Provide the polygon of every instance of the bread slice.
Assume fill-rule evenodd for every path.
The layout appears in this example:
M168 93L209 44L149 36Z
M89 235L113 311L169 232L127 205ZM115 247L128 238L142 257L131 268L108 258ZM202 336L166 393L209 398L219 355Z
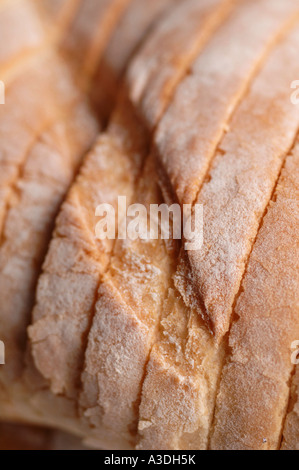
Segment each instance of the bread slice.
M230 11L234 2L230 0L186 0L175 8L147 40L140 52L132 62L127 79L131 99L150 129L153 129L161 117L171 99L173 92L188 70L189 66L202 49L205 44ZM186 28L181 26L184 24L189 26Z
M224 340L217 345L198 316L195 309L187 308L174 288L170 285L169 295L164 307L162 315L160 340L154 345L151 353L142 390L139 424L139 449L205 449L209 446L210 433L214 412L214 405L224 358L228 351ZM294 63L294 59L286 58L286 49L292 55L297 50L294 46L298 34L298 30L289 34L282 45L275 50L252 86L251 94L263 80L265 85L269 83L267 76L277 76L271 68L281 66L283 56L289 64ZM279 101L272 100L269 90L265 102L263 98L264 93L260 93L253 99L250 112L245 104L250 95L244 99L244 117L246 108L251 121L256 116L262 116L262 106L266 104L269 114L272 105L275 109ZM286 126L290 126L291 114L299 112L291 108L288 92L289 79L284 78L276 90L273 79L271 91L277 98L283 93L285 98L281 101L286 104ZM252 130L242 135L242 139L235 140L234 154L239 155L239 147L244 152L249 147L244 145L246 135L254 137ZM223 183L226 188L232 180L229 172L222 167ZM292 143L299 123L295 124L293 134L287 137L290 146ZM268 138L263 141L270 150L273 137L270 133ZM239 115L235 122L244 123L245 119ZM255 157L253 152L248 159L249 166ZM223 427L223 433L227 432L229 425L227 421ZM289 71L290 76L295 73L290 66ZM275 150L278 143L276 132L275 137ZM255 400L254 394L250 388L252 400ZM236 212L239 218L243 211ZM244 429L246 429L246 418L244 418ZM274 129L271 124L266 129ZM225 159L225 154L218 158ZM257 131L261 133L262 125ZM205 224L207 214L205 209ZM206 240L206 230L203 236ZM223 203L228 204L225 198ZM218 195L215 190L214 197ZM226 400L230 399L228 394ZM284 153L281 162L285 157Z
M167 292L174 259L168 256L166 244L160 240L135 240L116 240L109 267L102 278L95 306L95 313L88 339L88 346L85 358L86 362L83 377L83 393L81 397L81 406L92 427L97 427L95 434L99 432L113 441L121 438L123 449L135 444L141 388L149 353L156 338L162 304ZM163 202L155 177L154 160L149 157L138 185L128 201L128 205L137 201L149 208L149 204L159 204ZM148 228L150 222L148 214Z
M0 3L0 27L1 33L0 60L1 80L4 80L4 74L21 59L38 49L44 41L46 36L46 32L41 21L36 13L33 3L29 1L19 0L16 1Z
M288 411L284 428L282 446L282 450L299 450L299 421L298 398L299 376L298 365L296 368L296 372L293 378L291 389L290 388L291 393Z
M158 22L164 21L165 15L181 1L178 0L138 0L133 0L127 8L123 15L108 44L96 71L91 88L91 94L92 102L96 110L100 110L101 119L107 120L116 104L120 82L131 59L142 43L144 43L148 35L154 28Z
M1 175L1 233L0 256L0 293L2 301L0 313L1 335L6 345L6 353L10 366L2 370L4 374L8 369L10 375L18 374L22 365L27 326L33 302L35 285L52 228L53 221L66 191L72 180L82 156L89 147L97 131L97 126L90 113L89 108L73 83L66 67L50 52L34 63L11 87L7 95L7 105L1 109L2 130L4 138L0 140L2 149L0 161ZM21 100L23 105L20 111L19 105Z
M71 23L74 19L77 12L79 8L81 0L40 0L36 6L41 14L51 25L55 24L60 28L64 28L66 32Z
M30 426L1 423L0 426L0 450L87 450L76 437L61 432L43 428Z
M233 305L238 292L247 261L261 221L287 153L292 146L299 126L299 108L293 105L290 99L290 84L298 73L295 58L299 36L298 28L291 31L271 55L266 65L257 77L232 119L229 130L219 145L209 173L196 201L204 206L204 245L201 250L188 252L182 256L175 283L188 304L197 305L199 314L206 319L211 329L219 340L228 331Z
M297 141L295 146L287 157L283 170L263 221L246 270L241 292L236 305L234 321L229 338L230 353L225 365L218 395L214 429L211 444L211 449L237 449L274 450L279 449L289 399L290 385L294 366L291 360L292 344L299 336L298 306L299 302L299 259L298 252L299 206L299 145ZM286 434L286 446L298 443L296 431L296 406L288 418Z
M37 295L38 301L35 311L33 324L29 331L33 345L33 353L36 365L42 374L50 381L52 392L65 394L66 397L75 398L78 390L79 371L82 366L82 353L84 353L84 343L91 325L97 293L97 282L101 283L101 273L105 272L112 246L104 247L94 244L94 234L95 220L93 216L96 205L109 201L114 205L122 187L128 197L135 192L135 181L139 173L140 164L147 155L149 134L145 128L139 124L137 116L126 110L126 102L121 107L120 118L112 121L112 131L108 131L108 141L100 142L95 154L108 160L106 177L95 180L94 193L100 195L96 199L90 190L94 176L98 174L97 165L102 176L102 168L100 162L96 163L96 157L87 164L88 170L84 171L70 194L70 204L66 204L58 221L55 238L59 238L60 226L64 226L65 241L55 240L45 265L45 272L41 279ZM111 165L121 171L121 180L116 179L112 187L112 198L108 187L101 191L101 186L98 181L107 181L111 186ZM72 335L77 340L64 347L65 324L72 328ZM58 246L69 246L65 252L70 253L73 261L66 260L55 252ZM76 220L75 224L79 229L79 234L66 233L64 219L71 228L73 226L72 217ZM65 359L50 363L49 359L54 350ZM72 289L72 295L68 295L68 290L75 281L77 278L81 288ZM81 266L82 246L86 246L87 256ZM99 268L98 259L102 260L105 251L108 256L104 256L104 264ZM129 168L124 173L126 177L125 184L128 186L123 186L123 168ZM76 192L82 193L81 187L86 187L83 197L78 197ZM79 278L75 272L83 273L84 283ZM66 278L67 289L62 287L62 278ZM183 73L178 66L175 73ZM74 305L79 305L78 309L73 310ZM113 143L117 137L119 144ZM85 213L89 217L87 225ZM136 390L141 385L137 381ZM65 356L59 346L64 348ZM187 60L182 67L188 66ZM112 143L110 139L110 132L112 132ZM75 302L74 295L79 297ZM73 215L65 215L67 211ZM90 269L84 266L90 264ZM205 30L205 24L201 27ZM90 208L87 213L86 208Z
M97 219L95 215L96 207L101 204L108 203L116 207L119 195L130 197L132 185L139 173L140 166L147 148L146 139L134 115L130 113L125 100L116 112L106 134L100 137L95 147L87 157L76 181L71 190L58 218L55 232L44 267L44 272L40 279L37 295L37 302L33 314L33 325L28 329L33 346L33 354L37 367L50 382L52 391L74 399L77 395L83 364L86 339L91 323L96 293L101 276L106 271L114 241L107 240L102 242L95 239L95 230ZM64 340L72 328L72 342Z
M155 144L161 168L161 180L171 185L177 200L182 204L194 203L210 165L218 145L229 128L230 119L234 111L248 90L253 79L270 51L298 16L298 2L292 1L287 3L283 0L276 0L272 2L265 0L254 0L250 2L239 2L228 18L214 34L203 51L195 61L186 77L177 89L173 99L158 128L155 137ZM259 21L254 21L258 15Z
M62 46L62 50L67 56L69 61L72 61L77 75L84 86L88 86L90 80L102 55L117 24L131 0L85 0L80 2L78 10L65 36Z

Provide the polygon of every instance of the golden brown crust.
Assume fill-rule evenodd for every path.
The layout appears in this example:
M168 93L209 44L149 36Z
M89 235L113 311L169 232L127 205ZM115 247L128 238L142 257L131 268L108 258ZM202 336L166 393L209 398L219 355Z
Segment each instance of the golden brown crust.
M6 113L10 107L9 124L5 112L3 116L5 139L1 140L2 150L0 164L3 174L1 181L1 200L2 204L0 258L0 289L2 301L1 310L1 336L7 345L6 352L10 367L10 375L16 366L15 374L21 365L24 351L25 332L33 302L35 286L40 267L48 242L55 216L82 156L89 147L97 128L88 108L67 76L67 69L59 63L55 55L49 54L39 60L35 67L15 83L7 97ZM34 82L41 93L41 96L31 88ZM43 92L49 101L46 105L42 100ZM23 105L22 112L17 108L21 98ZM17 137L15 133L18 128L20 133ZM27 84L31 91L26 89Z
M22 26L16 41L9 36L9 53L0 64L7 83L7 104L0 111L0 341L5 340L7 364L0 369L0 419L45 425L70 431L97 447L113 449L271 449L282 448L298 448L298 373L291 361L291 344L299 335L298 310L298 182L299 144L293 145L299 128L299 108L290 103L290 85L299 73L297 57L299 44L298 7L296 0L197 0L152 2L147 18L143 0L40 1L38 13L24 5L34 4L24 0L22 6L34 33L39 24L42 31L35 44ZM97 241L95 208L102 202L116 206L118 196L127 195L127 203L161 204L164 200L204 204L204 245L199 252L184 252L182 246L160 240ZM77 85L79 64L84 55L82 81L86 94L99 61L101 71L108 60L117 78L122 72L135 44L143 39L143 30L147 38L133 59L107 131L99 137L72 184L82 156L96 135L96 124ZM29 329L31 352L25 334L41 264L48 245L55 215L61 208L39 282L32 324ZM0 25L7 6L14 16L13 2L1 2ZM56 54L58 43L76 72ZM137 17L141 21L131 37L129 29ZM155 20L164 8L168 11L163 19ZM56 18L58 26L54 28L50 19Z

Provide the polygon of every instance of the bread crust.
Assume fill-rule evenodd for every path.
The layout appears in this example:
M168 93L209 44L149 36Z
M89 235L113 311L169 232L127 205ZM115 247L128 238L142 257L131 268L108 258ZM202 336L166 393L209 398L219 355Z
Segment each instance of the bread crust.
M188 74L178 87L168 109L158 127L154 140L160 165L162 176L162 184L166 177L174 192L177 200L182 204L194 203L208 171L218 146L229 129L231 119L234 112L248 91L253 80L259 71L268 54L279 41L284 33L290 28L298 14L298 3L279 0L272 2L265 0L254 0L250 2L239 2L223 23L215 32L202 52L194 62ZM259 22L254 21L258 14Z
M91 322L97 289L101 276L106 272L114 242L107 240L102 242L95 239L96 216L95 211L97 206L104 203L112 204L116 209L119 193L130 198L132 181L138 174L138 159L140 167L144 143L143 137L138 138L138 123L130 115L124 104L116 114L106 135L102 136L86 160L75 183L72 188L58 218L53 241L50 246L37 292L37 304L33 313L33 324L30 328L29 332L33 347L33 354L37 366L46 378L52 382L52 391L73 398L77 396L84 356L84 349ZM66 349L64 336L68 332L71 326L73 340ZM123 133L119 132L120 126L126 126ZM57 361L52 361L53 354L57 355ZM115 169L119 169L119 173L115 174Z
M294 61L295 45L298 40L298 30L294 29L274 51L252 85L247 95L235 113L228 131L219 146L207 179L199 193L196 203L204 206L204 244L201 250L187 253L187 264L183 255L176 278L176 285L189 305L198 305L199 314L206 319L218 340L228 331L234 301L238 292L244 269L263 216L285 158L294 141L299 123L299 109L290 102L289 85L298 72Z
M91 92L92 101L95 109L100 111L101 118L107 120L115 106L119 94L118 90L127 67L131 59L145 41L148 35L152 31L156 28L156 24L164 21L165 17L181 0L139 0L133 0L128 7L113 34L98 66L93 81Z
M145 121L149 129L154 129L171 100L174 91L188 70L189 66L200 52L213 33L225 18L234 4L234 0L204 0L199 2L195 0L187 0L176 7L166 19L148 39L139 53L132 62L127 78L127 84L131 99L139 111L141 116ZM181 28L182 24L188 24L188 28Z
M288 157L262 225L251 255L242 286L242 291L236 305L234 322L229 337L229 345L231 352L226 362L222 375L221 385L218 395L214 430L211 443L211 449L240 449L279 450L285 415L288 407L290 384L294 367L291 361L291 344L298 338L299 332L298 314L299 310L299 259L298 255L299 175L299 146L297 142Z
M73 61L73 64L82 84L88 86L91 78L113 32L126 8L132 0L85 0L80 3L78 11L65 37L62 47L63 52L68 55L68 60Z
M42 23L37 15L34 7L30 1L19 0L5 3L0 5L0 23L1 33L0 60L1 80L3 80L4 75L13 65L17 63L19 59L38 49L45 39L46 33Z
M0 340L5 342L7 365L0 369L0 419L48 426L72 432L99 449L298 449L298 372L291 360L291 343L299 338L298 295L299 108L290 102L290 84L298 76L299 12L296 0L198 0L151 2L147 18L144 0L71 0L67 2L42 0L37 11L29 0L23 0L22 9L27 19L15 38L8 36L9 54L0 51L0 69L7 82L6 106L0 109ZM119 196L127 196L127 204L140 203L147 206L169 202L204 204L204 245L198 252L184 251L184 244L162 240L96 240L96 206L109 202L116 210ZM106 130L81 162L95 137L98 127L85 99L109 60L115 78L110 90L120 89L116 108ZM0 23L18 24L17 1L0 3ZM132 53L134 57L123 82L119 80ZM131 26L138 18L140 22L131 37ZM32 324L25 335L34 301ZM101 93L94 94L94 104L101 102ZM113 104L108 95L107 115ZM134 45L141 41L141 47L133 53ZM51 241L52 225L59 211ZM82 76L78 73L83 58Z
M296 368L295 374L293 378L291 387L290 392L290 397L289 406L283 433L282 450L299 450L299 417L298 402L299 374L298 365Z

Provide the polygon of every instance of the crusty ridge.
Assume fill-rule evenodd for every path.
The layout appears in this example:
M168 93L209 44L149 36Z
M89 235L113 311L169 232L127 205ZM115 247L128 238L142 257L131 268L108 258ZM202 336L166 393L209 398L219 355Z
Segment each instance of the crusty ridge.
M189 295L195 284L185 266L195 270L192 261L181 258L180 270L176 271L176 252L173 247L159 242L100 243L94 239L95 206L109 195L114 206L120 186L129 196L147 204L163 202L156 181L156 164L152 152L148 158L148 143L153 139L128 104L124 95L106 133L88 156L60 214L40 284L35 324L30 328L36 364L50 380L53 392L64 395L58 398L41 386L48 407L38 419L49 421L50 402L61 414L60 425L78 430L76 402L87 339L88 344L80 405L83 416L80 426L92 424L96 445L126 447L134 446L138 438L138 448L205 449L211 437L211 448L279 448L287 408L293 367L290 361L290 343L298 334L298 246L288 247L297 234L298 170L298 146L290 149L298 130L298 110L289 104L289 85L298 71L296 56L299 35L297 29L286 36L270 56L262 54L261 70L239 106L216 153L197 198L208 207L208 241L210 245L202 264L216 253L215 265L222 267L214 242L221 250L220 259L232 267L229 280L233 279L235 266L240 268L233 289L229 281L230 297L225 319L216 315L214 319L220 345L216 344L198 313L203 306L202 297ZM5 264L11 258L5 253L20 247L27 249L27 239L10 237L16 219L19 227L26 229L27 216L19 218L17 208L27 208L28 196L39 194L39 177L54 198L58 187L71 176L60 167L55 154L53 166L44 168L40 160L44 153L54 155L56 149L69 163L73 137L72 132L63 132L64 111L60 110L53 122L51 116L34 138L25 159L14 174L6 173L11 178L3 221L9 229L2 238ZM297 420L293 387L285 431L285 445L296 445L295 436L289 434ZM230 327L230 311L234 313L229 345L220 338ZM151 103L154 113L161 105L167 108L171 98ZM34 217L35 230L45 220L42 211ZM175 77L180 81L186 70L178 64ZM211 298L211 304L215 311L223 298ZM49 360L51 353L57 354L57 371ZM241 258L227 249L240 245ZM218 393L215 423L211 428L217 389ZM273 348L273 337L279 343L278 354ZM227 244L221 245L221 236L227 236ZM6 395L12 414L18 416ZM34 392L30 405L39 400ZM22 391L21 401L29 397ZM244 227L238 222L245 216ZM5 171L11 167L5 160ZM106 178L100 185L97 178Z
M117 25L125 10L132 0L85 0L80 3L78 11L71 25L62 45L63 52L68 55L68 59L73 60L73 64L76 70L80 75L80 82L88 86L91 78L102 55L114 29ZM77 60L80 56L80 62Z

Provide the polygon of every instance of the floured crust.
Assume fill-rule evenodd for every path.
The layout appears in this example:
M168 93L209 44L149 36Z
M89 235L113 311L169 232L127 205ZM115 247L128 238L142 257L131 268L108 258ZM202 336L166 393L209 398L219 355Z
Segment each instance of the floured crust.
M284 419L288 405L291 376L294 369L291 359L291 345L299 336L299 266L298 247L299 211L299 148L298 143L288 157L252 252L242 287L242 291L235 309L235 318L229 338L231 353L227 359L222 375L220 390L218 395L212 444L212 449L269 449L274 450L279 448L283 429Z
M161 117L172 97L173 92L184 76L189 66L217 28L228 14L234 2L230 0L187 0L177 6L153 33L146 42L132 63L128 74L127 81L131 99L150 128L154 128ZM186 24L189 28L182 28L182 24Z
M130 115L125 102L112 122L106 135L101 136L95 147L87 158L76 181L71 190L58 218L54 236L44 267L44 272L40 279L37 295L37 304L33 313L33 325L29 331L33 347L33 354L37 367L52 384L51 387L54 393L63 394L71 398L77 397L78 385L83 364L86 336L89 331L98 285L109 264L110 254L113 248L113 242L108 240L101 242L95 236L96 217L95 212L98 205L105 203L112 204L116 209L119 194L130 197L132 184L138 173L138 159L140 167L145 143L142 135L138 136L138 123ZM73 340L66 349L65 344L71 327ZM123 134L119 130L122 126L126 126ZM57 359L52 361L53 353Z
M88 81L93 74L113 31L126 8L132 0L85 0L80 2L80 6L70 27L62 45L62 50L73 63L75 69L79 75L80 82L88 86Z
M284 428L282 445L281 450L299 450L299 402L298 398L299 380L299 374L298 365L297 365L295 374L293 378L291 387L290 392L290 398L288 412Z
M2 156L0 163L2 171L1 188L2 203L0 261L0 289L2 301L1 310L1 334L7 346L6 352L10 365L9 371L18 374L23 360L26 327L29 321L34 299L34 291L39 271L47 246L55 216L82 156L89 147L97 129L96 125L85 102L67 76L67 70L62 66L54 55L49 54L37 64L38 70L46 70L46 63L51 73L38 75L37 69L29 70L26 84L25 75L8 91L6 112L10 106L10 123L7 122L5 112L3 116L5 137L2 141ZM26 92L26 85L32 87L34 80L40 91L44 91L49 100L49 104L45 106L38 94L32 90L32 94ZM23 103L23 115L17 108L21 98ZM13 133L19 128L23 139ZM18 147L14 145L17 139Z
M155 341L160 318L161 305L168 289L172 260L168 258L166 247L162 241L117 240L113 252L109 268L101 280L92 327L89 335L85 367L83 375L83 394L80 399L84 414L91 424L99 423L105 430L106 435L120 434L127 442L134 442L137 430L139 401L145 368L151 348ZM138 200L141 205L158 204L162 202L157 183L154 178L153 162L150 158L145 166L141 179L128 204ZM96 394L90 393L90 389L96 390Z
M128 6L108 44L101 60L97 67L91 90L92 101L95 108L100 111L101 117L108 118L117 100L118 94L118 89L122 78L131 58L145 41L149 33L156 27L156 23L163 21L165 17L181 0L140 0L133 0Z
M80 89L75 84L80 56L84 55L82 82L86 92L106 46L116 70L124 64L113 52L116 38L125 37L128 25L143 1L65 2L55 1L44 17L57 17L60 33L41 40L40 50L14 68L8 80L6 116L0 114L0 170L0 340L5 339L7 363L0 371L0 419L45 425L70 431L95 447L110 449L277 449L298 447L297 416L298 373L291 361L291 344L299 336L298 309L298 144L293 145L299 129L299 108L290 103L290 84L298 74L299 29L296 3L278 0L188 1L169 9L162 20L157 21L132 62L107 131L99 137L80 168L81 159L96 134L96 125ZM204 204L204 245L199 252L183 252L183 245L159 240L96 240L96 206L103 202L116 206L119 195L127 195L127 203L159 204L164 201L197 202ZM76 72L73 78L68 65L56 53L59 42ZM28 341L25 333L34 299L34 290L39 277L36 300ZM119 49L127 54L132 46L131 39ZM59 212L51 242L52 223ZM260 15L261 27L251 27ZM49 244L49 249L40 275L41 264ZM226 80L212 88L222 75ZM26 103L19 111L17 103ZM41 10L47 11L47 0Z
M198 305L199 314L206 319L217 338L221 338L229 329L231 312L240 284L247 260L264 212L271 197L272 192L286 155L293 144L299 124L299 108L291 103L289 89L292 78L298 74L295 58L299 36L298 27L290 33L274 51L259 75L253 83L249 92L234 115L228 131L224 137L214 157L212 167L196 201L204 206L204 244L201 250L187 253L189 268L186 290L184 256L181 261L175 283L189 305Z
M158 127L155 137L155 144L161 168L172 187L180 204L194 203L216 151L225 133L229 131L231 116L246 94L251 83L270 51L294 21L299 9L296 1L287 3L283 0L276 0L272 2L265 0L256 0L249 2L239 2L223 24L217 29L202 52L192 65L188 74L180 84L166 113ZM259 22L254 21L258 14Z

